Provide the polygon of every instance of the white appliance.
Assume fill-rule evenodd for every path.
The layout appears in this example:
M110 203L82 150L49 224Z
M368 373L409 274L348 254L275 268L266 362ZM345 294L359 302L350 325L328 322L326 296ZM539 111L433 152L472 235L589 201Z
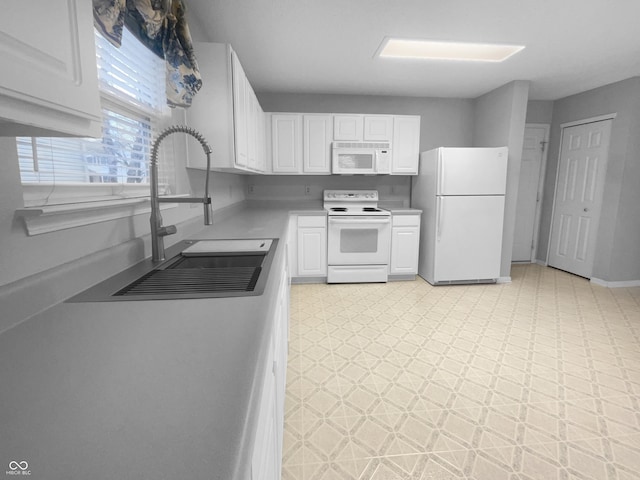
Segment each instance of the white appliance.
M349 283L386 282L388 277L391 236L391 217L390 212L377 207L378 192L374 190L324 190L324 206L328 214L327 252L328 266L327 279L328 283Z
M419 258L419 275L433 285L459 283L494 283L500 276L508 152L507 147L493 148L439 148L421 153L420 158L419 175L412 179L411 206L423 210L420 253Z
M332 174L389 174L391 170L391 145L387 142L333 142L332 147Z

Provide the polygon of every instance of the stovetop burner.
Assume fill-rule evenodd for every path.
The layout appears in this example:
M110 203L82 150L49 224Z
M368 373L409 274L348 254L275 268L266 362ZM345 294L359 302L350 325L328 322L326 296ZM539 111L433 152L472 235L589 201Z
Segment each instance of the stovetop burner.
M386 216L391 215L389 211L378 208L378 192L374 190L324 190L324 207L330 216L334 215L351 216Z

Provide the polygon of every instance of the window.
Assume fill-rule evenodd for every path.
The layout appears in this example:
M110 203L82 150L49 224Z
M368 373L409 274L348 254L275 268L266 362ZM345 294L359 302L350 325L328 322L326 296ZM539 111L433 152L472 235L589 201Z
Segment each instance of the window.
M25 192L25 206L47 205L144 196L149 195L149 159L153 136L169 124L170 115L165 98L165 66L163 61L145 47L125 29L121 48L116 48L96 32L95 36L97 61L103 119L102 138L67 138L17 137L17 145L21 177ZM159 178L162 186L161 193L167 193L172 174L169 159L171 149L163 147L159 160Z

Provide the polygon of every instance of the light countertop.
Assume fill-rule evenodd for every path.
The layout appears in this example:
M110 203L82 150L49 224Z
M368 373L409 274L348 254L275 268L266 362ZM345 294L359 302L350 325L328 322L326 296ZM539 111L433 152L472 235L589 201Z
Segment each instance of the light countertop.
M422 210L414 208L404 207L387 207L386 209L390 211L392 215L418 215L422 213Z
M299 205L249 202L247 208L199 232L193 239L248 238L280 238L264 293L259 296L181 300L63 303L54 306L0 335L0 462L28 461L32 479L64 480L140 479L245 480L248 476L259 397L274 313L278 285L283 269L289 215L326 215L320 202ZM420 213L416 209L392 209L393 214Z
M204 299L91 303L61 303L35 316L0 335L0 462L28 461L32 479L177 479L245 479L250 463L248 456L252 445L266 351L271 332L278 282L283 268L289 210L280 208L253 208L204 229L193 239L218 238L280 238L265 290L262 296Z

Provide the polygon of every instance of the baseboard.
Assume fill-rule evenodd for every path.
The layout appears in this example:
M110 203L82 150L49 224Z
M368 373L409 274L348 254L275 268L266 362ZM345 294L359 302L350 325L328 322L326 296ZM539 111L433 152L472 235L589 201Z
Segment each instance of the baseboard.
M327 282L327 278L326 276L322 277L320 276L318 277L292 277L291 280L291 284L326 284Z
M621 288L640 287L640 280L620 281L607 281L593 277L590 280L590 282L595 284L601 286L609 288Z
M542 260L537 259L533 262L536 264L543 266L548 266L547 262Z
M412 281L416 280L416 275L413 275L410 274L406 275L390 275L388 276L388 280L389 282L396 281Z
M512 282L512 280L510 276L505 276L507 277L499 277L496 281L497 284L501 284L510 283Z

